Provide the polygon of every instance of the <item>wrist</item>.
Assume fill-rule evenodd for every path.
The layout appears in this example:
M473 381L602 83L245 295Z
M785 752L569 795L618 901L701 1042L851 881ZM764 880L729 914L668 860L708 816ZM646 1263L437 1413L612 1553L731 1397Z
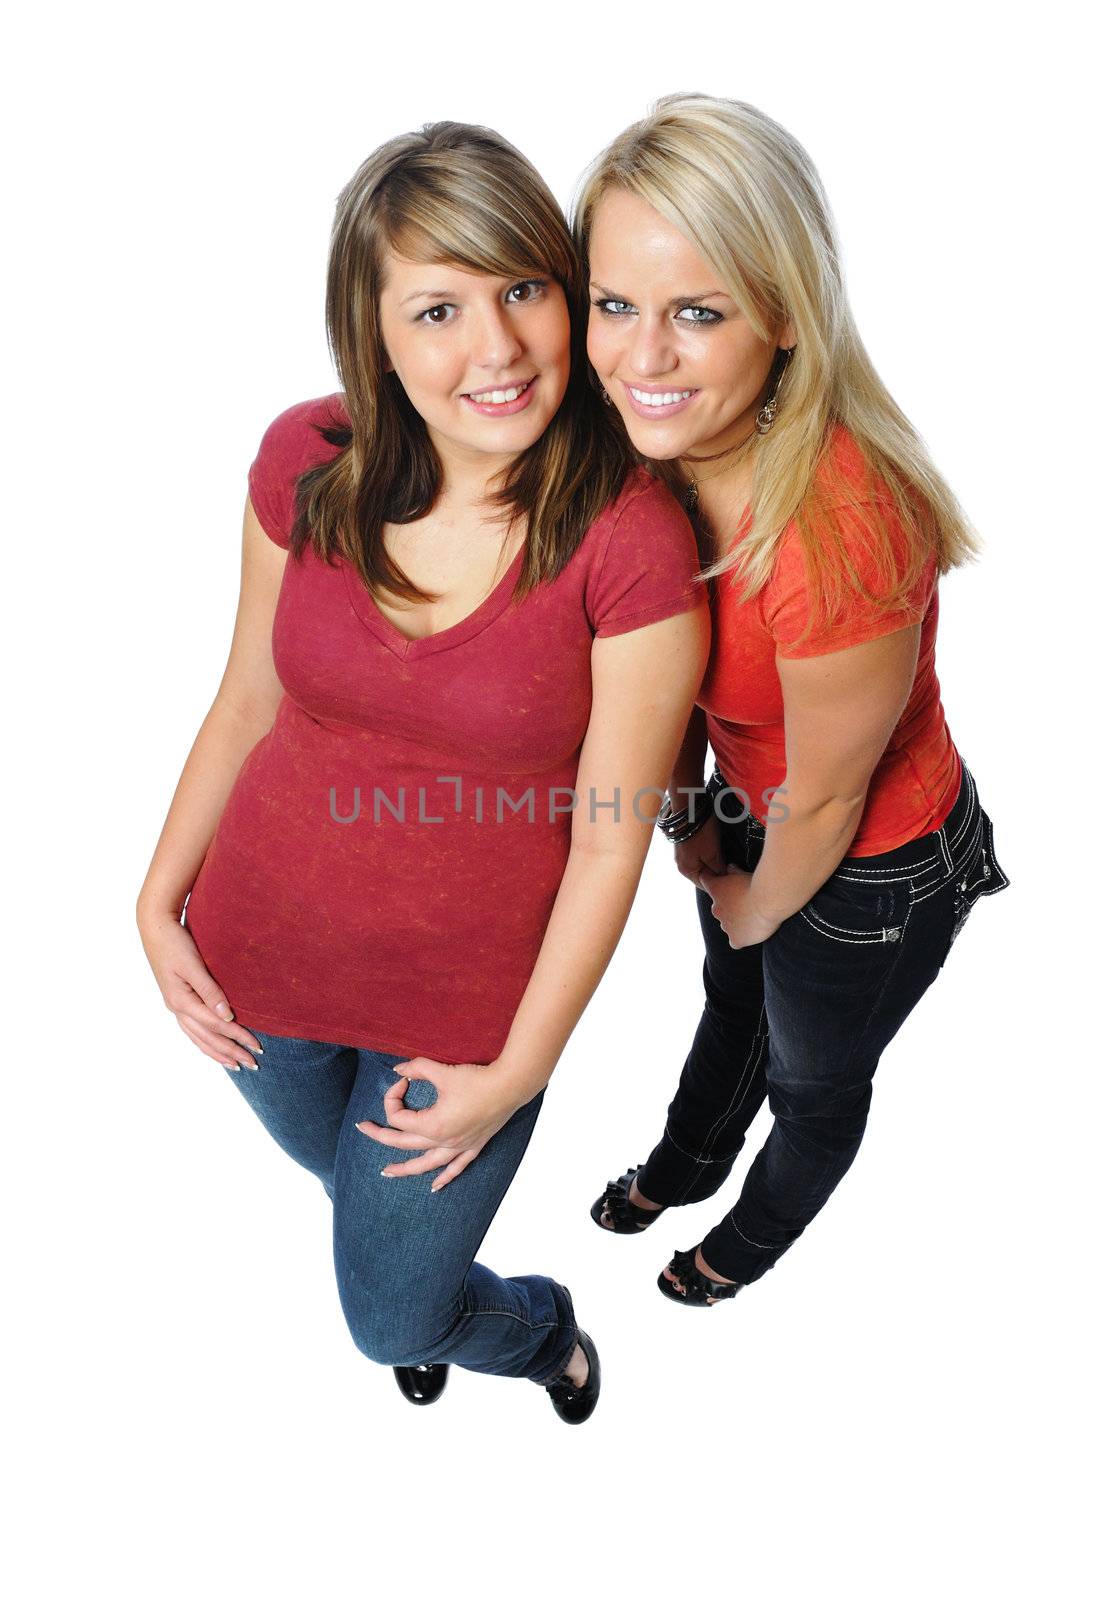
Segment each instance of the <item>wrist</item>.
M158 896L141 893L136 902L135 913L136 922L140 929L165 923L169 921L180 923L185 901L183 896L178 903L163 896Z
M751 881L748 908L750 913L760 926L766 930L765 938L776 931L782 924L786 917L767 907L761 900L763 886L759 881L759 863Z
M531 1059L518 1055L507 1049L490 1063L490 1070L497 1073L499 1084L507 1101L515 1110L530 1102L547 1085L554 1071L555 1062L548 1064L535 1058Z

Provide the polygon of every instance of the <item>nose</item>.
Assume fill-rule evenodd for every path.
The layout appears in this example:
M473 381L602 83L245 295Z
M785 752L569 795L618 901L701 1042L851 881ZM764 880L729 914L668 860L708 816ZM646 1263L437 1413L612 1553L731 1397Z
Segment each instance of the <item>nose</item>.
M524 347L519 334L512 321L509 308L499 305L483 307L475 326L476 337L472 357L477 367L494 372L505 372L520 356Z
M627 358L630 370L646 380L665 375L673 370L677 364L677 357L669 336L669 329L665 320L648 317L642 313L636 320L632 332L632 339Z

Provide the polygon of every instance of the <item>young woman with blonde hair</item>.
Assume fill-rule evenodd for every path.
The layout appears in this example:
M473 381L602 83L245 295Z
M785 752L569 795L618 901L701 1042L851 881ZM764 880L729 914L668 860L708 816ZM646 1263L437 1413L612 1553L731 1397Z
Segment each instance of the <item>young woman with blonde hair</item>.
M405 1397L421 1405L438 1397L450 1363L543 1384L563 1421L584 1422L598 1398L599 1359L563 1285L538 1274L502 1279L474 1258L527 1146L551 1072L609 960L631 906L659 804L636 799L666 781L708 656L708 617L691 526L665 487L634 468L624 439L598 432L583 347L585 293L572 240L554 199L525 158L491 130L443 122L386 143L359 168L338 199L328 268L326 321L343 391L288 407L267 427L248 476L240 605L226 673L187 762L138 903L142 941L168 1006L201 1053L223 1064L276 1142L320 1180L333 1203L335 1269L342 1307L356 1345L372 1360L393 1365Z
M579 189L574 224L592 298L587 350L603 392L642 458L685 499L699 536L714 625L711 659L671 780L661 826L675 844L678 869L695 883L705 945L705 1007L659 1142L645 1163L608 1184L591 1215L612 1232L642 1231L666 1208L707 1199L725 1182L765 1094L775 1120L731 1211L695 1248L678 1251L657 1281L666 1296L697 1307L727 1299L772 1267L826 1202L860 1147L879 1056L938 973L975 900L1008 886L994 853L992 824L947 728L934 667L939 577L977 549L959 505L870 363L848 307L831 216L820 180L799 142L764 114L742 103L694 94L667 96L596 158ZM708 786L704 777L707 740L717 760Z

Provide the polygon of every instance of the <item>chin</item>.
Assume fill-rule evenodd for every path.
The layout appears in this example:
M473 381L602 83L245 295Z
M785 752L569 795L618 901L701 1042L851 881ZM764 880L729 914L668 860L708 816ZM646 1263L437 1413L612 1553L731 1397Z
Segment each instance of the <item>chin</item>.
M688 444L673 437L665 437L658 427L644 427L630 426L626 421L626 427L632 447L641 455L651 460L664 461L675 459L688 448Z

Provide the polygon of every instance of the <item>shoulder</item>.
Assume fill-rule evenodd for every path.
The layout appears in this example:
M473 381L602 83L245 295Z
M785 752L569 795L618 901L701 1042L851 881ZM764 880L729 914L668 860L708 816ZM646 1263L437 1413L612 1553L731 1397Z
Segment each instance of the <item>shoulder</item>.
M321 429L350 426L342 393L337 393L300 401L280 412L266 427L261 438L258 453L268 464L284 467L296 467L300 472L335 453L336 448L322 437Z
M693 583L700 566L696 540L687 515L662 482L644 470L636 467L588 531L584 544L589 544L586 607L596 635L622 632L705 604L704 588Z
M847 428L839 425L834 429L801 512L786 525L778 542L772 571L758 598L760 615L782 654L818 654L872 638L922 620L936 588L937 563L919 531L908 524L889 486L873 471L863 450Z
M587 537L603 554L616 537L619 544L632 537L657 537L689 547L697 555L697 547L689 520L684 510L662 481L643 468L635 467L628 473L620 490L607 504L588 530Z
M803 536L797 515L786 526L777 549L776 576L793 582L810 568L805 556L820 554L848 567L870 587L870 582L919 564L922 545L908 525L889 485L871 466L863 448L844 424L836 423L821 457L804 507L809 538Z
M279 413L265 428L248 471L248 490L257 516L264 529L274 541L288 548L295 507L296 483L301 474L332 458L341 447L328 441L323 430L351 426L341 392L297 402Z

